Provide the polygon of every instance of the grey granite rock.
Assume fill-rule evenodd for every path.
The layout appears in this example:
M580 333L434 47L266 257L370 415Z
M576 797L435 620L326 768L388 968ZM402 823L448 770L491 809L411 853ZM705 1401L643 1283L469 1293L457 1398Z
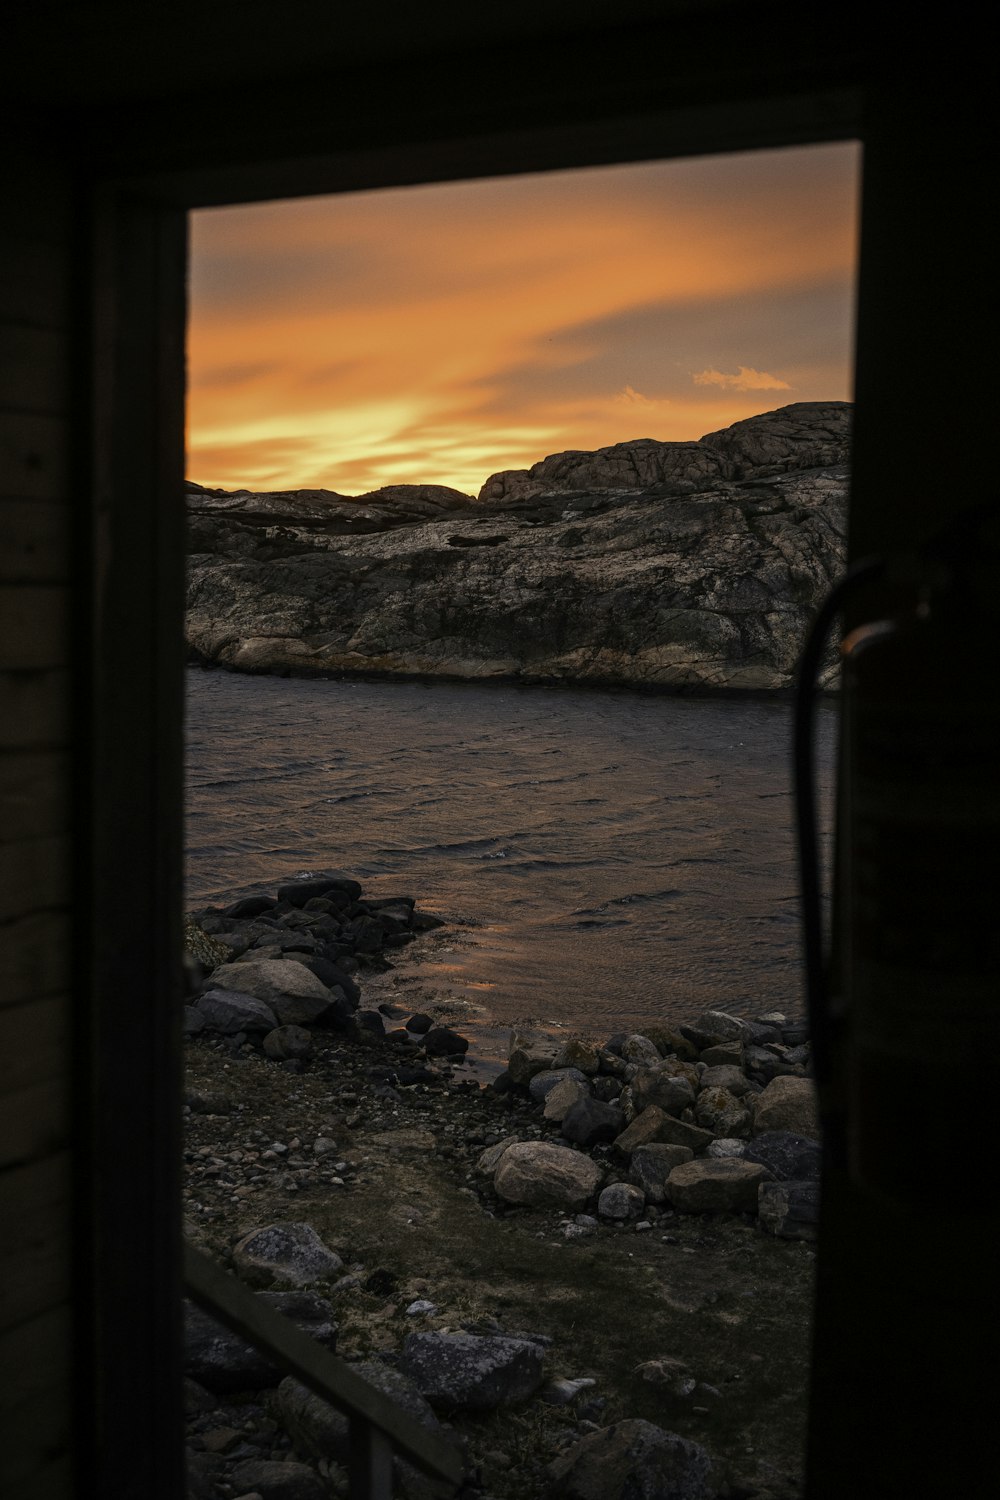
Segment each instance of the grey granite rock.
M184 1334L185 1366L188 1375L209 1391L224 1392L251 1390L277 1384L281 1373L268 1357L191 1303L186 1303L184 1311ZM337 1328L330 1303L314 1292L296 1291L259 1294L262 1300L330 1350L336 1348Z
M501 1156L494 1179L494 1188L499 1196L509 1202L539 1207L582 1208L596 1191L604 1175L602 1169L588 1156L582 1152L542 1142L520 1142L509 1147Z
M254 1286L269 1286L275 1283L288 1287L301 1287L330 1276L342 1268L342 1260L323 1243L316 1231L307 1223L271 1224L252 1231L237 1242L233 1249L233 1263L241 1279Z
M758 1187L770 1177L764 1166L739 1159L711 1159L705 1158L680 1165L672 1171L667 1183L667 1194L674 1206L681 1211L691 1213L756 1212L758 1204Z
M542 1380L543 1348L531 1340L495 1336L481 1337L467 1334L418 1333L407 1336L399 1366L433 1406L446 1410L489 1411L510 1402L526 1399L536 1391Z

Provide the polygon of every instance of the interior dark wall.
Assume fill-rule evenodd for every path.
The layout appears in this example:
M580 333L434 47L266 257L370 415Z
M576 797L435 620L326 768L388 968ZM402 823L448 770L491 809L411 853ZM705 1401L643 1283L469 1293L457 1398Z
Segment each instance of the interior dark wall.
M881 549L927 531L971 495L990 494L991 351L981 332L989 272L982 221L987 51L981 39L909 19L886 41L872 16L849 7L730 3L515 5L467 15L389 4L371 19L302 3L151 7L37 3L11 6L0 59L6 168L0 494L17 556L1 573L0 766L5 804L3 909L5 1102L18 1145L1 1175L4 1283L36 1299L0 1325L3 1367L44 1372L25 1392L4 1458L11 1500L99 1491L107 1499L176 1500L177 1234L175 1171L178 1047L170 1016L179 897L180 485L183 285L180 213L193 205L863 135L866 145L852 551ZM964 1375L951 1329L976 1332L971 1381L980 1390L995 1300L979 1250L991 1235L913 1212L902 1219L864 1202L841 1177L829 1181L823 1233L810 1496L897 1495L972 1493L988 1459L988 1413L971 1401L955 1446L936 1434ZM929 1284L950 1288L922 1339L914 1307ZM128 1431L135 1441L109 1456L103 1438ZM884 1148L906 1150L902 1120ZM946 1078L949 1110L963 1083ZM152 998L157 1025L138 1024Z

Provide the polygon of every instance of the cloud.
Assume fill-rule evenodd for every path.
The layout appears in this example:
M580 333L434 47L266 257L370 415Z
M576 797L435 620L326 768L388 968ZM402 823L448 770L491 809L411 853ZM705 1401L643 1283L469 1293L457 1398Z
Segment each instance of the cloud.
M704 386L717 386L723 389L742 391L785 390L793 389L788 383L768 373L740 365L737 374L727 374L715 369L708 369L692 375L693 384Z
M189 368L192 478L236 488L247 484L315 485L357 494L391 481L440 482L473 493L491 471L528 466L552 451L596 448L643 435L688 440L778 404L770 393L793 388L799 401L849 397L858 149L848 144L374 192L205 211L194 215ZM739 363L748 351L779 379Z

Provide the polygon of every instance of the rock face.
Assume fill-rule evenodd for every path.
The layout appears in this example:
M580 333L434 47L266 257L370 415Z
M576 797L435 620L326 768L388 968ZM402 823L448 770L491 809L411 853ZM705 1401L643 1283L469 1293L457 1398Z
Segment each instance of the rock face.
M669 690L788 688L808 620L843 564L850 404L797 403L687 444L640 440L589 453L557 454L526 470L491 476L477 500L430 486L399 486L354 500L321 491L274 495L192 493L187 637L193 658L247 671L626 683Z

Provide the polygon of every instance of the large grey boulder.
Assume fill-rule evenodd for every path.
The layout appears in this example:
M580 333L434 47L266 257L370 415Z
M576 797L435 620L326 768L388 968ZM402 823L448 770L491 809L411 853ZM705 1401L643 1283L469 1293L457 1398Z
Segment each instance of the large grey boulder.
M527 1085L530 1098L536 1103L544 1103L553 1089L567 1080L587 1084L587 1076L577 1067L567 1066L556 1068L547 1068L532 1075Z
M184 1361L187 1374L209 1390L219 1393L252 1390L277 1384L282 1374L268 1357L192 1303L184 1303ZM298 1291L260 1294L262 1301L287 1318L331 1351L336 1348L337 1328L330 1303L314 1292Z
M667 1182L667 1194L676 1209L687 1213L756 1212L758 1204L758 1187L769 1178L768 1170L759 1164L731 1158L705 1158L682 1164L672 1171Z
M302 1287L331 1276L342 1268L343 1263L339 1256L324 1244L314 1229L307 1222L269 1225L252 1231L239 1240L233 1249L233 1263L242 1280L253 1286L269 1286Z
M603 1178L603 1171L589 1156L569 1148L541 1142L520 1142L509 1147L501 1156L494 1178L494 1188L498 1195L508 1202L536 1207L554 1207L580 1210L594 1194Z
M691 1148L680 1145L661 1143L638 1147L632 1154L629 1163L629 1180L644 1192L647 1201L654 1204L663 1204L667 1199L666 1184L674 1168L693 1158Z
M548 1466L553 1483L552 1495L560 1500L712 1500L716 1493L711 1456L698 1444L641 1419L622 1421L583 1438Z
M418 1333L407 1336L399 1365L431 1405L444 1410L487 1411L508 1403L526 1399L538 1389L543 1376L543 1348L530 1340L497 1336L478 1337L470 1334Z
M788 1076L780 1076L773 1079L757 1098L753 1126L753 1135L782 1131L816 1139L819 1135L819 1117L815 1085L811 1079Z
M213 988L236 991L253 996L266 1003L276 1018L272 1025L304 1025L321 1023L337 1014L337 996L302 964L291 958L279 959L248 959L219 967L212 975Z
M544 1104L543 1113L544 1119L560 1123L581 1101L590 1099L590 1089L588 1083L566 1077L546 1093Z
M198 997L195 1008L206 1028L227 1035L233 1035L240 1032L255 1033L268 1033L276 1027L276 1017L273 1010L261 999L250 993L245 993L237 989L214 988Z
M561 1133L566 1140L586 1148L615 1140L621 1133L625 1123L623 1112L618 1105L585 1096L572 1105L562 1118Z
M552 1038L542 1033L515 1031L512 1037L508 1057L507 1071L512 1082L526 1088L536 1074L554 1070L554 1062L558 1052L558 1046Z
M615 1150L628 1157L638 1147L657 1143L683 1145L688 1147L695 1153L705 1150L714 1137L710 1131L668 1115L656 1105L644 1109L614 1142Z

